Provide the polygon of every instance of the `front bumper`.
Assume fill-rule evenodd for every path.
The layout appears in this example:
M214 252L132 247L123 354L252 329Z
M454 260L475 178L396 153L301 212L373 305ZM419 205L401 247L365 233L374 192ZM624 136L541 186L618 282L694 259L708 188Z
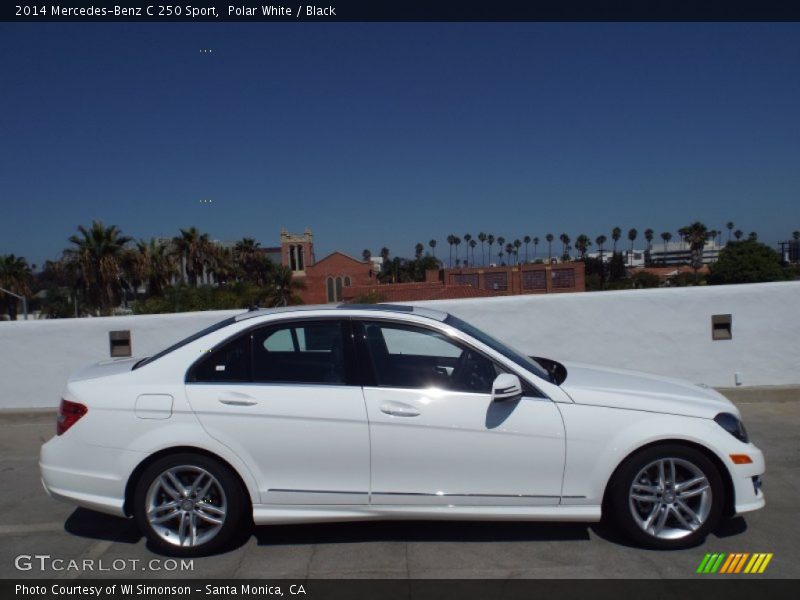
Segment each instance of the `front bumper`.
M744 465L736 465L729 461L727 465L731 476L734 490L734 511L736 515L757 510L765 506L765 497L761 487L762 477L765 471L765 462L763 454L760 450L751 444L746 453L752 458L752 463Z

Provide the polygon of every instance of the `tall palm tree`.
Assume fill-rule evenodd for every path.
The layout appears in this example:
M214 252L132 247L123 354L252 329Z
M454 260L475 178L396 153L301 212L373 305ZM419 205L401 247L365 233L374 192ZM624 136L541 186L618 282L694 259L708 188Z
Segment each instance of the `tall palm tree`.
M652 250L652 242L654 238L654 230L650 228L649 228L644 231L644 236L647 242L647 248L648 252Z
M734 232L734 236L737 241L741 240L744 234L742 230L738 229Z
M682 229L686 241L689 245L691 253L691 265L695 274L695 281L697 281L697 273L703 262L703 251L708 240L708 231L705 225L698 221Z
M415 258L417 259L421 258L424 251L424 245L421 243L417 243L415 246Z
M638 235L638 231L634 228L631 228L628 233L628 238L630 242L629 264L632 264L633 252L634 243Z
M568 260L568 252L567 248L571 242L570 237L566 233L562 233L559 237L559 239L562 243L562 260Z
M462 241L460 237L456 236L454 236L454 238L453 242L455 246L455 254L457 265L459 260L458 255L459 246L461 242Z
M474 250L477 245L477 240L473 239L469 241L469 246L472 250L472 263L471 263L474 268L475 265L475 250Z
M537 249L540 242L539 238L534 236L533 240L534 250L534 260L538 259L537 258Z
M551 233L547 233L549 234L546 234L545 238L548 243L548 263L553 261L552 260L552 242L554 238L553 234Z
M164 289L170 282L173 276L177 275L177 266L173 258L170 254L168 245L155 239L151 239L147 244L146 250L144 252L148 260L147 277L147 291L152 296L158 296L162 295ZM140 252L143 250L140 246Z
M260 243L253 238L245 237L238 241L235 245L233 251L233 258L242 278L247 281L256 282L259 278L259 258L262 256L259 250Z
M449 257L449 265L451 269L453 265L452 251L453 253L453 247L455 243L455 237L457 237L453 234L451 234L447 236L447 244L448 242L450 248L448 249L450 250Z
M368 249L364 249L362 252L362 258L364 262L369 262L371 258L371 251Z
M660 237L661 237L663 241L664 251L665 254L661 262L666 262L666 258L667 246L669 242L673 237L671 232L666 231L661 233Z
M617 243L621 238L622 232L621 227L614 227L612 231L612 235L611 235L613 242L613 252L616 253Z
M468 264L470 242L472 239L472 235L468 233L464 234L463 239L465 243L465 247L467 256L467 260L465 262L465 267L467 262Z
M188 284L192 286L198 285L200 278L203 274L205 266L213 261L213 245L207 233L202 233L195 226L187 229L180 229L180 235L172 239L173 255L183 263Z
M435 259L435 248L437 244L437 242L435 239L431 239L428 243L429 247L430 247L432 252L432 255Z
M506 244L505 249L508 260L509 265L512 264L514 249L513 243L510 242Z
M758 240L758 236L757 232L753 231L751 231L748 235L748 240L752 241L756 241Z
M80 235L72 235L68 241L76 246L67 251L68 256L78 264L89 300L93 306L106 311L119 303L120 293L122 286L122 273L120 260L124 247L132 239L124 236L116 226L105 227L101 221L95 220L89 228L78 226Z
M492 234L488 234L487 237L487 242L489 246L489 259L491 263L492 251L492 245L494 244L495 240L495 236Z
M729 241L730 243L732 230L734 229L734 222L730 221L726 223L726 227L728 230L728 243Z
M603 247L604 245L607 241L607 237L604 235L600 235L596 237L595 241L598 247L601 261L602 261L602 257L604 249Z
M0 288L3 288L14 294L26 297L31 295L31 291L30 284L32 280L32 271L25 258L16 256L13 254L0 255ZM4 299L6 307L6 312L12 321L17 319L17 307L18 299L14 296L7 294L0 290L0 298Z
M525 263L528 263L528 247L530 243L532 240L531 236L527 235L523 236L523 240L525 247Z
M297 292L306 288L305 283L294 278L290 267L283 265L276 265L273 275L271 288L269 292L268 299L269 306L285 306L289 305L302 304L302 300Z
M484 251L485 247L484 245L486 241L488 236L485 232L480 232L478 235L478 240L480 241L482 249L482 265L485 265L485 253Z
M576 249L579 251L582 259L585 259L588 248L591 245L591 241L588 235L584 234L581 234L577 236L575 244Z
M515 239L513 242L515 257L516 262L518 265L518 259L519 249L522 245L522 243L519 239Z

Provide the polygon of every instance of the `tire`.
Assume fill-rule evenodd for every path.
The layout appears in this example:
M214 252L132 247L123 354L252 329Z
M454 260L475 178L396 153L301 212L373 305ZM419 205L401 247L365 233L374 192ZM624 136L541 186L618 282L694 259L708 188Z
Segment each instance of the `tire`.
M210 457L192 453L180 453L166 456L155 461L144 470L136 483L133 496L133 514L138 527L156 551L172 556L191 557L211 554L227 548L249 523L248 514L250 506L246 491L239 480L226 465Z
M612 512L611 516L624 535L640 546L657 549L677 549L699 545L720 520L725 502L722 477L714 463L702 452L691 447L677 444L664 444L643 449L625 460L612 478L606 508Z

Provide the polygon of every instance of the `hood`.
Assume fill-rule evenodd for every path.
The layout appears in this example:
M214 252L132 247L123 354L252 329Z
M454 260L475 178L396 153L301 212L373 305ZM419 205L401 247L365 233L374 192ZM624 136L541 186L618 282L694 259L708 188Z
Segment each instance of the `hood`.
M687 381L632 371L574 363L565 363L569 375L560 387L578 404L583 404L707 418L712 418L721 412L728 412L740 417L738 409L727 399L715 390L697 385Z
M70 382L92 379L131 371L133 367L141 358L120 358L118 359L105 360L78 370L69 377Z

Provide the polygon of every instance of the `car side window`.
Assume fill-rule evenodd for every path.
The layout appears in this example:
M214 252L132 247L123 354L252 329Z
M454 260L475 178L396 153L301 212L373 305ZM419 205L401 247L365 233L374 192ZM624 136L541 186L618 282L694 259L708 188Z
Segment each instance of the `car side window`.
M320 321L318 322L300 322L263 328L253 332L253 381L260 383L291 383L343 385L346 381L343 325L341 321Z
M225 342L220 346L212 350L203 358L194 365L189 374L188 381L202 383L235 382L249 382L251 377L250 368L250 334L246 333L237 336L232 340Z
M496 376L504 371L492 361L479 352L459 343L440 333L426 328L377 322L364 322L363 327L364 338L374 371L377 385L381 387L422 388L434 387L447 390L477 393L491 393L491 386Z

